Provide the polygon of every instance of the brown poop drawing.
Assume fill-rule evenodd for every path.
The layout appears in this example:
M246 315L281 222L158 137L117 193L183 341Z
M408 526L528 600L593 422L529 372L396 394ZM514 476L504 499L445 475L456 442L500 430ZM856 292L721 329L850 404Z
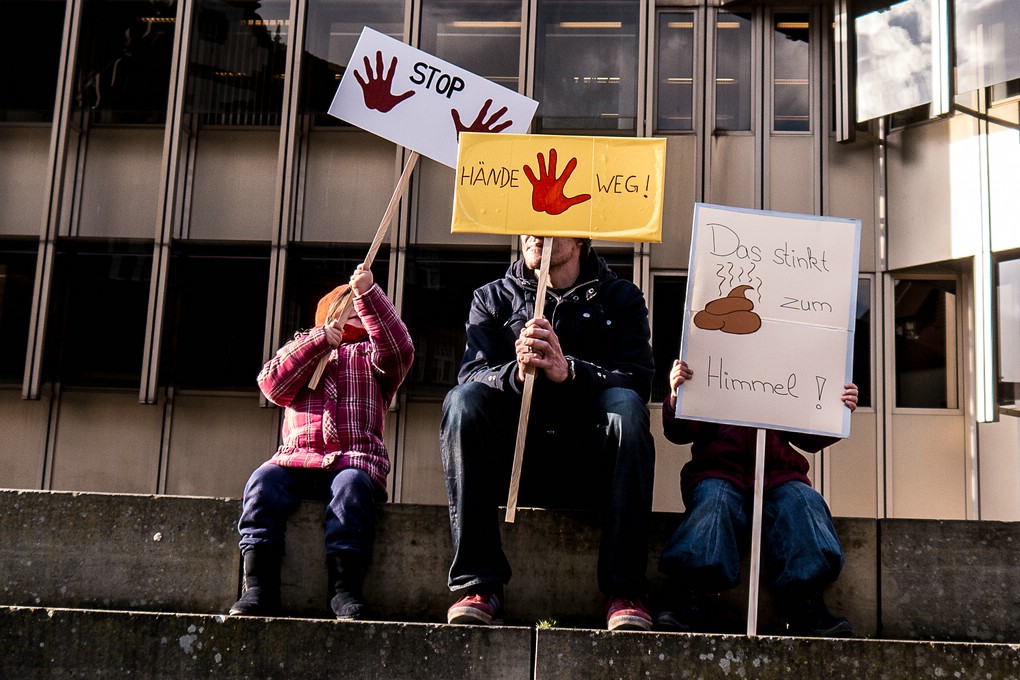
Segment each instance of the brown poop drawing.
M754 306L753 302L744 296L745 291L753 289L747 285L739 285L731 290L727 296L713 300L706 304L704 309L698 312L692 319L696 327L706 330L720 330L725 333L736 334L750 334L756 332L761 326L761 317L752 311Z

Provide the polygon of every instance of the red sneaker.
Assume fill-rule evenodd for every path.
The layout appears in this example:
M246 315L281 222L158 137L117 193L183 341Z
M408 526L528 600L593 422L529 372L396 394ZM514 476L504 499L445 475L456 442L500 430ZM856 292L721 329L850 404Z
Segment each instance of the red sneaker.
M470 594L462 597L449 608L447 618L449 624L463 624L486 625L502 623L502 597L496 593Z
M611 631L619 630L642 631L652 630L652 619L648 609L640 598L611 597L607 604L607 628Z

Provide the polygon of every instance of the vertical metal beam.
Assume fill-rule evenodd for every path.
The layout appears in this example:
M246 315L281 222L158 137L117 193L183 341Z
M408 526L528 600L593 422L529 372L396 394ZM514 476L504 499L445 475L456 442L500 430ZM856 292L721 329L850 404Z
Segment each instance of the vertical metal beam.
M931 0L932 70L932 99L930 113L931 117L942 116L951 113L952 107L952 72L950 56L951 41L949 15L949 0Z
M992 241L991 171L990 162L991 129L988 119L975 120L978 129L977 142L979 158L980 214L979 218L980 238L979 249L973 260L974 351L975 355L974 375L975 379L975 418L978 423L998 422L997 389L999 372L997 362L995 337L998 324L995 307L994 263ZM982 96L979 104L982 113L986 113L986 98Z
M751 8L751 90L752 113L751 126L755 141L755 154L754 207L758 209L768 209L769 181L769 140L771 129L772 96L770 87L766 95L766 83L772 83L773 42L766 33L766 28L772 26L773 11L769 7Z
M145 330L139 401L145 404L157 403L158 378L170 258L170 249L181 183L180 168L184 120L183 108L187 84L187 70L190 46L194 0L177 0L176 26L171 67L160 181L161 192L159 196L156 222L154 233L153 260Z
M41 226L26 352L25 368L22 387L22 399L39 399L43 355L56 249L55 242L63 212L71 101L73 93L83 0L68 0L66 5L48 162L48 171L44 202L46 209Z
M854 94L855 52L853 46L852 17L850 11L850 0L833 0L833 23L835 95L835 127L836 141L843 143L853 142L855 137L855 98Z

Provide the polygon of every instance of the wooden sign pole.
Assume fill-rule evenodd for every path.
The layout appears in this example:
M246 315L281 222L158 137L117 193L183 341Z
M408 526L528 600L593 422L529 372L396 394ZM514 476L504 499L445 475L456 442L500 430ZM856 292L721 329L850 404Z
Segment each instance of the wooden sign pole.
M759 598L759 588L761 565L761 545L764 481L766 429L757 428L752 525L749 585L749 594L747 628L747 636L756 636Z
M525 440L527 431L536 370L533 366L529 366L526 370L522 393L522 401L510 482L505 521L511 523L515 520L517 498L519 490ZM541 318L543 314L549 278L549 269L554 238L546 236L543 241L542 256L536 294L534 319Z
M395 215L401 197L405 189L412 171L420 155L417 151L411 151L406 162L405 166L394 190L364 262L365 268L370 269L379 248ZM330 309L325 323L330 323L336 319L340 319L345 322L353 306L353 293L346 297L336 310ZM308 385L309 389L315 390L328 361L328 353L320 361Z

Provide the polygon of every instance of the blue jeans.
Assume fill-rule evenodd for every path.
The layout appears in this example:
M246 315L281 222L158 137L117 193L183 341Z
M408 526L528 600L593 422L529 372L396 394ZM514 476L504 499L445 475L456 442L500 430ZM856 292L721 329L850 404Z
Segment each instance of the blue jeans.
M382 493L365 471L351 468L338 471L304 468L285 467L267 462L255 470L249 478L244 493L238 529L241 535L239 546L242 554L257 546L273 546L283 549L287 519L303 499L327 501L323 522L327 555L345 551L370 552L374 541L376 503L382 501Z
M740 577L741 544L746 544L751 525L752 498L728 481L710 478L697 483L691 495L691 503L663 551L660 561L660 571L676 579L681 585L710 592L722 591L738 585ZM845 560L827 505L822 496L807 484L791 480L764 493L762 519L762 576L775 589L818 588L837 579Z
M550 418L541 413L530 413L517 505L597 510L602 516L602 534L598 562L598 586L605 594L637 596L644 593L654 470L654 442L650 433L648 407L632 389L610 388L579 408L566 404ZM444 401L441 431L441 451L446 480L454 556L449 574L449 588L459 590L481 585L501 586L510 580L512 570L501 545L499 506L506 504L521 398L474 382L453 387Z

